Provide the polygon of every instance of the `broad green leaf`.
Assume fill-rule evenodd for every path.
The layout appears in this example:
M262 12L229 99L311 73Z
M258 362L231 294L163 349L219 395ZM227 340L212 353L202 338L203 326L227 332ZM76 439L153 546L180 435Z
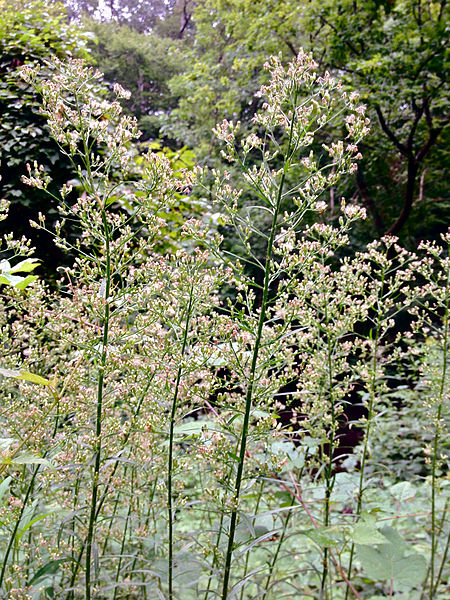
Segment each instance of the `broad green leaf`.
M0 283L14 287L21 290L25 289L28 285L36 280L38 276L33 276L29 275L25 277L17 275L14 273L23 272L30 272L38 266L40 261L37 259L27 259L20 262L12 268L8 260L0 261Z
M400 482L390 487L389 491L397 500L401 502L409 499L415 496L416 492L415 488L410 482L404 481L405 482Z
M368 545L356 545L356 556L360 560L363 570L368 577L374 581L388 581L393 580L394 584L400 585L408 588L412 588L420 584L426 575L427 566L426 559L421 555L416 552L410 550L409 546L397 532L391 527L385 527L381 531L386 541L382 544L373 547Z
M354 525L352 535L352 541L357 544L364 545L383 544L388 543L388 540L378 531L374 525L362 520Z
M17 283L13 286L20 290L21 290L25 289L28 285L37 280L39 278L36 276L31 276L31 275L24 278L21 278L21 281Z

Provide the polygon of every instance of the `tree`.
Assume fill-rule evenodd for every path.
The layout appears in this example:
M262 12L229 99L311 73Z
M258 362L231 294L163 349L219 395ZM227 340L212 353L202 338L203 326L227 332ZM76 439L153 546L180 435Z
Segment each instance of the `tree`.
M0 196L12 202L8 219L2 223L2 231L14 230L18 234L27 234L39 248L39 256L52 264L61 256L56 254L53 242L47 236L38 234L28 226L29 218L36 218L38 211L51 216L52 207L47 197L38 190L31 190L23 185L21 178L26 172L26 163L33 165L34 161L48 169L55 166L53 186L59 187L74 176L69 162L61 153L49 134L44 118L40 115L38 98L32 88L21 79L18 69L24 64L41 64L43 76L51 71L51 62L54 57L65 59L69 57L87 57L87 35L68 22L62 5L50 5L40 0L0 0Z
M313 2L306 5L302 23L308 28L312 47L318 48L324 66L342 73L343 79L352 78L369 107L373 121L371 139L366 142L365 159L356 176L358 194L370 212L378 234L398 234L408 225L411 233L422 227L424 215L435 225L443 227L444 205L434 221L425 212L436 211L436 201L442 200L442 188L434 182L439 178L449 121L446 109L448 102L448 86L446 80L447 39L445 30L448 19L446 0L378 0L359 2L355 0L339 1ZM411 222L414 211L417 218Z
M140 33L148 33L162 26L163 32L161 37L171 37L181 39L189 28L191 21L193 0L154 0L150 2L143 0L64 0L68 15L71 20L77 20L82 15L87 16L100 22L108 22L112 21L121 26L125 25Z
M226 117L248 122L259 103L254 95L260 86L262 67L268 56L276 54L282 49L287 59L295 56L300 45L298 40L297 27L301 6L292 0L275 5L267 0L253 2L249 0L198 0L195 5L193 16L195 39L193 46L186 48L187 68L183 74L174 77L170 84L172 92L180 96L179 106L173 111L165 129L183 142L196 148L200 157L210 157L212 150L212 129L217 122Z
M445 151L447 88L445 78L446 37L445 26L447 11L446 1L420 0L339 0L299 2L288 0L275 6L268 0L198 0L193 17L196 30L194 47L189 52L188 70L171 81L172 90L182 97L167 126L167 130L196 149L199 155L209 159L211 152L211 129L214 123L224 118L246 121L258 101L255 94L261 79L262 65L267 55L281 53L286 61L302 46L312 51L324 70L328 69L342 80L350 93L354 86L361 90L372 122L372 134L363 147L364 160L356 174L349 177L343 190L347 196L358 198L368 209L372 228L370 235L380 236L386 233L408 235L413 238L434 235L444 228L445 212L449 205L443 202L444 190L439 182Z
M180 51L180 42L167 38L152 33L146 34L140 33L128 26L106 21L101 23L90 20L84 22L85 27L95 33L95 42L90 45L92 57L98 67L104 74L111 88L114 82L118 82L132 93L130 99L124 101L124 106L127 111L138 119L139 128L144 132L143 140L158 138L161 117L177 104L177 96L168 88L168 81L184 68L184 56Z

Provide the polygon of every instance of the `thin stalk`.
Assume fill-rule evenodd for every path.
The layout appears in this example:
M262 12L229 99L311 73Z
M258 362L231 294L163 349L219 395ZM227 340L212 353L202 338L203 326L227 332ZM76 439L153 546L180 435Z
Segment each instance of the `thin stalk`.
M225 497L222 502L222 508L220 514L220 519L218 529L218 533L216 542L215 546L218 551L223 529L223 524L225 516L225 507L224 509ZM217 552L215 552L213 557L211 566L210 571L211 569L211 574L209 575L207 587L205 593L204 600L207 600L209 596L212 579L212 569L216 566L217 562ZM229 482L229 478L228 477L227 486Z
M373 347L370 386L370 394L368 407L367 422L365 431L359 481L358 494L358 498L356 512L357 517L361 514L363 497L365 470L368 455L369 445L369 439L373 418L373 411L375 400L377 368L378 368L378 347L380 336L381 323L380 312L380 307L377 305L377 320L375 330L375 336L373 342ZM355 547L355 544L352 542L348 567L347 572L351 579ZM381 280L380 293L380 298L383 298L385 283L386 271L383 269ZM347 585L345 600L348 600L350 589Z
M434 592L438 585L439 581L434 582L434 565L436 556L437 540L436 513L436 476L437 466L438 446L440 439L440 423L442 416L442 412L447 371L448 339L448 331L449 325L448 320L449 298L447 293L445 300L444 328L443 351L443 366L439 392L438 408L436 418L436 426L433 444L432 469L431 511L431 552L430 575L430 591L429 596L430 600L434 599ZM449 275L450 271L447 271L447 284L449 280Z
M448 553L450 541L450 531L447 537L446 547L442 556L441 564L436 582L435 589L439 582L444 566L446 566L446 558ZM447 514L449 501L447 500L444 508L441 520L439 526L439 534L442 533L446 518ZM427 572L422 585L422 590L421 595L419 600L423 600L425 596L425 588L427 584L430 573L430 565L428 565ZM422 516L422 514L428 515L432 511L425 513L417 513L418 516Z
M122 567L122 561L125 549L126 537L129 521L131 519L132 505L132 498L130 498L127 514L125 520L124 528L122 534L121 548L120 550L119 559L116 572L115 581L116 586L114 592L113 600L116 600L117 596L119 579L120 575L121 565Z
M260 489L258 494L257 501L255 509L255 516L257 516L262 495L264 487L264 480L262 477L261 482ZM246 576L248 571L249 556L250 557L249 553L247 550L246 557L244 570L243 577L244 580ZM244 596L244 585L241 590L240 599L241 600L243 600Z
M326 480L325 499L325 508L324 525L326 528L329 524L330 514L330 504L331 494L334 486L333 467L333 453L335 440L336 420L336 413L334 404L333 383L333 374L332 357L333 351L331 341L329 336L327 336L327 364L329 393L331 416L331 427L329 443L329 455L328 462L325 473ZM328 563L328 547L325 546L323 556L323 567L321 585L321 599L325 592L325 588L329 570ZM325 316L328 325L327 310Z
M271 562L269 567L269 571L264 588L263 594L260 600L265 600L267 595L273 574L274 570L279 554L282 545L284 541L289 522L292 514L292 510L288 510L286 518L284 522L284 526L274 554ZM295 502L295 495L291 495L291 502L289 508L293 506Z
M169 600L173 600L173 522L174 518L173 497L173 459L174 433L176 413L178 403L179 389L181 381L183 369L183 365L181 363L177 372L174 394L172 402L170 418L169 439L168 469L167 480L168 525L169 527L168 536L168 596ZM186 319L181 352L181 361L183 361L187 345L193 302L193 286L191 286L188 306L186 312Z
M273 214L269 239L267 248L264 275L264 281L261 305L257 331L253 352L249 381L246 396L244 418L240 444L239 460L233 494L233 506L230 519L229 536L224 569L224 575L221 599L227 600L232 556L237 522L238 504L243 475L249 428L250 417L253 401L253 395L255 379L263 330L268 302L272 255L278 216L280 209L286 175L290 163L293 132L295 120L295 111L291 123L288 146L285 163L278 190L275 208ZM296 95L293 103L296 104Z
M19 515L17 519L13 530L11 534L5 554L3 560L2 567L0 575L0 589L1 589L6 571L9 555L11 551L14 544L20 523L22 521L23 515L34 486L34 482L39 470L41 465L38 464L34 471L24 499L20 511Z
M41 466L38 464L34 471L29 485L17 520L7 546L3 560L0 576L0 590L3 583L4 578L10 553L15 541L18 529L26 507L34 488L34 482ZM45 418L47 418L53 408L59 404L60 396L53 386L49 386L49 389L54 399L54 401L44 416L32 429L20 444L10 456L9 458L16 456L20 450L31 437L32 435L42 423ZM54 439L56 432L56 423L53 430L52 439ZM48 451L43 454L43 458L47 457ZM56 422L57 423L58 416L57 414Z
M101 461L102 444L101 440L102 430L103 395L104 395L104 374L107 362L107 352L110 312L110 304L109 300L111 284L111 264L109 230L105 207L102 210L102 217L105 239L106 269L105 276L105 304L103 320L103 328L102 351L98 370L97 401L95 425L95 433L96 437L95 446L94 472L93 473L88 530L86 544L86 560L85 565L86 569L85 580L85 600L91 600L91 570L92 548L95 526L97 518L97 502Z
M450 531L448 535L447 534L447 539L445 548L443 553L441 562L436 581L433 587L432 591L436 592L443 573L444 567L447 563L447 557L450 545Z

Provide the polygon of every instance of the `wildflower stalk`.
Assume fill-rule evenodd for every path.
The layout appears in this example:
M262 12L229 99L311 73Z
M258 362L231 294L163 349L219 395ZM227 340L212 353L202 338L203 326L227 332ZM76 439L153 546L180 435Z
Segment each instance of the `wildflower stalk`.
M0 574L0 589L2 587L6 571L10 553L16 540L16 536L26 508L33 492L35 480L41 466L39 463L34 470L23 501L20 511L9 540L3 559ZM25 444L31 437L33 433L37 430L48 415L59 402L60 398L60 394L54 389L53 385L49 385L48 389L49 389L54 400L42 420L37 423L15 450L10 458L17 454ZM56 434L56 429L54 426L52 440ZM45 452L43 457L44 459L49 452ZM2 471L0 468L0 475Z
M173 523L174 519L173 496L173 460L174 438L174 431L180 384L183 372L183 365L184 364L180 364L177 371L174 394L172 402L170 417L169 436L168 466L167 479L168 530L168 596L169 600L173 600ZM186 318L181 351L181 363L184 359L187 346L191 318L192 314L194 290L191 284L188 305L186 311Z
M330 516L330 506L331 494L334 486L333 465L333 454L335 441L336 425L336 409L334 403L333 372L332 358L333 350L329 334L327 340L327 361L328 389L330 409L331 419L329 446L329 456L325 471L326 484L325 485L325 501L324 508L325 512L324 519L324 526L328 528ZM328 547L325 545L323 556L323 565L321 583L321 599L325 592L325 588L328 575ZM325 320L328 321L327 312L325 310Z
M265 261L263 290L257 330L252 356L251 368L245 402L244 418L240 440L240 448L237 472L233 492L232 502L233 502L230 522L228 543L225 558L223 585L221 599L227 600L229 584L231 564L237 520L239 498L244 468L249 428L250 417L253 400L254 385L263 330L266 318L266 313L269 297L269 285L271 273L271 266L275 236L285 180L291 162L291 150L295 121L295 111L291 119L289 138L284 166L278 189L271 225ZM294 106L296 105L297 93L294 93Z
M102 420L104 385L104 374L107 363L107 351L110 315L111 262L110 251L109 224L108 223L104 206L101 213L104 232L105 256L105 303L103 321L102 352L98 371L97 402L95 424L95 457L90 506L90 511L86 544L86 551L85 596L85 600L91 600L91 570L92 548L96 519L97 521L97 502L101 461L102 442L101 438L102 434Z
M20 523L22 520L25 509L26 508L34 487L34 482L35 480L41 465L38 464L35 468L30 482L28 486L19 514L9 540L5 553L2 564L2 568L0 574L0 589L2 588L7 566L10 553L14 544Z
M284 541L288 527L293 511L291 510L293 507L296 499L295 494L291 494L291 500L284 524L277 546L270 563L269 570L264 588L263 594L260 600L265 600L271 583L274 571L282 545ZM299 477L300 480L304 468L302 467Z
M449 328L449 295L450 269L447 265L446 282L446 292L444 302L444 312L443 355L442 359L443 361L442 372L439 389L438 404L435 423L436 423L432 450L432 478L431 501L431 552L430 575L430 587L429 596L430 600L434 599L434 594L439 584L440 577L435 581L435 564L437 544L436 501L436 477L438 458L438 448L440 440L440 431L443 407L444 403L444 394L447 375L448 340Z
M119 587L119 581L123 558L125 550L127 531L129 527L129 523L131 519L132 513L132 502L130 497L129 504L122 533L122 538L120 552L115 577L115 586L113 600L116 600ZM134 481L134 477L132 474L132 482ZM134 467L133 474L134 474L136 469Z
M260 489L258 493L257 500L254 512L255 515L259 514L258 513L259 507L261 500L264 488L264 479L262 478L261 480ZM248 569L248 565L250 556L249 552L247 552L246 557L243 575L242 577L244 580L247 575ZM240 596L240 600L244 600L244 585L241 590Z
M223 525L226 513L224 504L226 500L224 498L222 501L222 506L220 510L220 517L218 527L218 532L215 545L216 551L219 547L223 531ZM217 565L218 559L217 551L214 553L210 570L211 571L209 576L207 586L205 592L204 600L208 600L209 595L212 582L212 572L213 568ZM230 478L228 475L226 483L228 485Z
M369 399L367 410L366 427L364 433L363 449L361 461L358 492L358 497L355 515L357 519L362 511L364 487L365 483L365 470L368 456L369 446L369 439L372 425L375 399L377 371L378 367L378 348L381 326L381 307L378 305L376 309L377 320L375 326L375 335L373 339L373 348L371 360L371 367ZM349 564L347 570L350 579L351 578L355 548L354 542L352 542L350 550ZM382 301L385 287L386 270L383 268L381 275L379 297ZM347 585L345 599L347 600L350 592L350 587Z

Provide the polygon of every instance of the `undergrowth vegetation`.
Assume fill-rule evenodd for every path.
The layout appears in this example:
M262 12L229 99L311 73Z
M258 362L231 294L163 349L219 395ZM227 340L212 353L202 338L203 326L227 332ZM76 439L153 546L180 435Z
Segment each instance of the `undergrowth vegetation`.
M253 119L254 132L240 136L239 124L225 121L214 129L232 173L242 174L237 184L230 173L197 169L174 173L165 156L148 151L138 178L128 145L138 134L133 118L122 116L119 102L98 101L95 91L100 74L77 60L55 64L52 79L42 79L37 69L23 68L22 75L39 90L50 132L71 164L80 187L63 186L57 199L61 218L50 223L43 214L33 226L51 231L58 246L77 255L73 267L62 270L58 293L31 273L37 265L26 242L7 238L1 277L1 336L2 350L0 586L3 599L279 600L398 597L404 600L446 598L449 482L445 472L448 407L449 234L438 244L422 243L415 254L400 247L395 237L385 237L357 253L351 251L347 232L365 211L342 200L340 217L331 224L323 194L344 174L357 168L358 145L370 126L357 94L347 94L328 73L321 77L312 56L301 52L286 69L275 57L268 61L269 83L260 90L265 103ZM212 179L218 227L194 218L184 222L181 249L165 256L159 250L167 212L207 178ZM54 195L50 174L31 164L23 181ZM231 228L240 245L233 253L222 247L221 227ZM320 145L324 129L344 132L331 146ZM77 223L78 238L64 236L65 225ZM345 446L348 432L358 434L356 447ZM127 93L116 85L118 99Z

